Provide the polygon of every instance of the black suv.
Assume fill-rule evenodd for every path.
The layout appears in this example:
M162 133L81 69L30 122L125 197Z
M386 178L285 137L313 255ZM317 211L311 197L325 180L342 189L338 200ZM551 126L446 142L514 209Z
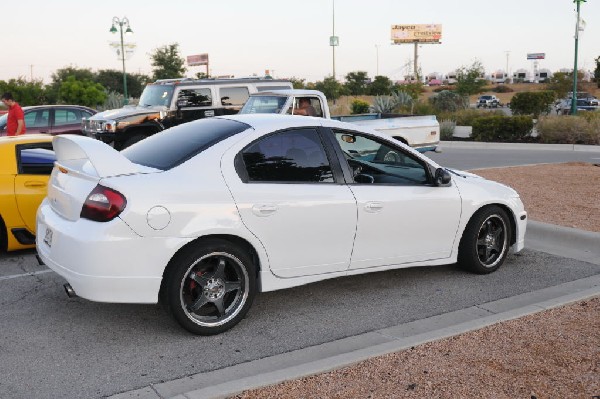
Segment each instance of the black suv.
M292 88L292 83L285 80L276 80L268 78L250 78L246 79L171 79L159 80L146 86L140 98L138 106L133 107L127 106L120 109L104 111L82 121L82 131L87 135L108 143L113 143L114 149L121 150L151 135L176 125L201 118L238 113L250 94L261 91Z

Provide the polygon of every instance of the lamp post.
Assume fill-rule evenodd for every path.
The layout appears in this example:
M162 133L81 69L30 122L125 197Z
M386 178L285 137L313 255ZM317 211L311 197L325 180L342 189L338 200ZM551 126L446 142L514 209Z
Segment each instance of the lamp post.
M128 105L127 80L126 76L125 61L124 43L123 34L123 27L126 26L125 34L132 34L133 32L130 27L129 21L127 17L120 19L117 17L113 17L112 24L110 31L112 34L117 33L116 25L119 25L120 38L121 56L123 71L124 100L124 105Z
M336 80L335 63L335 47L339 45L339 39L335 34L335 0L333 0L332 27L332 36L330 36L330 46L332 47L333 75L332 74L334 82Z
M573 86L571 104L571 114L576 116L577 110L577 77L578 45L578 39L580 27L580 2L586 2L586 0L575 0L572 2L576 3L577 13L577 20L575 34L575 54L574 58L573 81Z

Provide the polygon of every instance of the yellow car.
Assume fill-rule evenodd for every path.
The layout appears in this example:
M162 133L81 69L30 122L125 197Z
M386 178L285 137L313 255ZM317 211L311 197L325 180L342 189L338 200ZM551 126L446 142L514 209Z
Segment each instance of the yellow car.
M53 136L28 134L14 137L0 137L0 250L9 251L35 247L36 213L39 206L47 192L47 184L55 159L52 143Z

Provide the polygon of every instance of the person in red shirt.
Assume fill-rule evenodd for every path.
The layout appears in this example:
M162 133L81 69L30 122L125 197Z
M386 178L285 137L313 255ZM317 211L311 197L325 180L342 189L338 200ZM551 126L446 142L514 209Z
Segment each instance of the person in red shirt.
M15 100L10 92L7 92L2 95L1 99L4 104L8 107L8 113L6 129L7 133L7 136L15 136L20 135L25 133L26 129L23 110Z

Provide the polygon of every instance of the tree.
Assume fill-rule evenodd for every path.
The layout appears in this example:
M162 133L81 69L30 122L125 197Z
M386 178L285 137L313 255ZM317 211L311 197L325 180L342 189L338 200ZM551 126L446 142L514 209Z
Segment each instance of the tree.
M359 95L364 95L367 90L367 81L368 79L367 72L361 71L351 72L345 76L346 82L344 86L349 94L354 96Z
M566 98L569 92L571 92L573 87L573 77L572 73L556 72L550 79L547 86L548 90L553 90L556 94L557 98ZM578 91L582 89L581 83L583 75L582 73L578 72L578 80L577 89Z
M100 84L110 92L115 92L123 95L123 72L118 70L106 70L99 70L95 75L93 81ZM140 97L142 91L146 83L150 80L149 76L141 74L134 74L126 73L127 77L127 91L129 96L135 98Z
M195 75L196 78L199 79L207 79L208 77L207 73L205 72L197 72Z
M457 69L455 90L459 95L464 96L481 93L484 86L488 83L483 79L484 73L484 68L480 61L476 61L470 66L464 66Z
M305 87L305 79L295 78L297 77L293 77L289 78L289 80L292 84L294 89L304 89Z
M60 86L69 76L73 76L77 81L94 81L96 75L88 68L79 68L72 66L68 66L57 70L51 75L52 82L46 87L46 97L49 104L56 104L59 100L59 94L58 94Z
M41 105L46 103L46 93L42 80L26 81L24 77L20 77L17 79L10 79L8 82L0 81L0 93L11 92L18 103L22 106Z
M368 89L368 93L375 96L380 95L390 95L392 91L393 83L388 77L379 75L374 78L373 82L369 85Z
M548 91L528 92L520 92L514 95L510 103L510 108L514 116L515 115L532 115L535 119L541 114L548 114L551 108L551 104L555 101L556 92L549 90Z
M178 78L182 77L186 71L184 65L185 59L179 55L179 43L175 43L163 46L156 49L150 54L151 62L153 69L153 76L154 80L161 79Z
M600 88L600 56L595 59L596 65L596 67L594 73L594 77L597 84L597 87Z
M315 89L319 90L325 94L326 98L333 100L338 98L345 93L344 86L337 81L332 77L328 77L321 81L315 83Z
M105 88L101 85L90 80L77 80L75 76L70 76L60 84L58 96L59 101L63 103L83 105L91 107L95 107L101 104L106 100L107 96Z

